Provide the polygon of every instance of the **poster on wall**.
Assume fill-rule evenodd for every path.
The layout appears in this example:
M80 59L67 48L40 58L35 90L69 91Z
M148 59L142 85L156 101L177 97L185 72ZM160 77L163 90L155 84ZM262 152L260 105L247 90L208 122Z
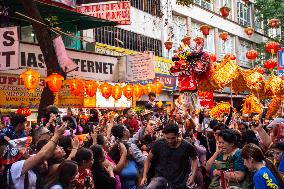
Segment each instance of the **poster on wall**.
M99 18L112 21L117 22L122 25L129 25L131 24L130 19L130 13L131 5L130 1L114 1L110 2L104 2L88 4L85 4L79 7L78 6L76 12L83 14L84 14L98 18Z
M154 64L153 53L151 52L149 53L141 53L133 55L127 55L126 58L126 80L127 82L131 82L147 80L151 80L155 78L155 68Z
M4 28L0 28L0 70L9 70L18 69L19 67L18 61L19 59L19 40L18 36L17 27L6 27Z

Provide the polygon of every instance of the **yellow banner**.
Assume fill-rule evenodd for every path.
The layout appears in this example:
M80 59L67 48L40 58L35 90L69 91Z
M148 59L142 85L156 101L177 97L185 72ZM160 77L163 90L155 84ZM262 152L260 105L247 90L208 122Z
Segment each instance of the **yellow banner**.
M41 95L44 85L44 81L45 80L41 79L39 84L34 93L29 93L28 91L23 84L23 83L19 76L16 75L4 74L1 73L0 78L0 107L3 108L14 108L23 107L38 108L38 106L40 102Z

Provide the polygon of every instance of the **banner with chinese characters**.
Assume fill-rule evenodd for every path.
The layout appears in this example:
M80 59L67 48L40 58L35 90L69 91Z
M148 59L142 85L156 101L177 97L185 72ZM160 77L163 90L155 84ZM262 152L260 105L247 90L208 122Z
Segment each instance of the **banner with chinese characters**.
M113 1L111 2L103 2L99 3L87 4L77 7L77 12L83 14L103 19L112 21L117 22L122 25L129 25L131 24L130 19L130 13L131 5L130 1Z
M201 107L204 108L209 108L209 109L213 107L214 106L213 97L213 92L206 92L198 91L198 95Z

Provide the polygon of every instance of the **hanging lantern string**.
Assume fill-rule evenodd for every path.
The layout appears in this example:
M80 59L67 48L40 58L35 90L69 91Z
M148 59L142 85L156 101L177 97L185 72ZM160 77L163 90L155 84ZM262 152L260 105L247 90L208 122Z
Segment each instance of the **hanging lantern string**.
M27 19L42 25L46 27L48 29L52 31L58 35L60 35L60 33L67 36L83 42L93 43L85 39L89 37L78 37L73 35L69 33L64 32L59 29L51 27L46 24L39 21L26 15L19 12L14 12L17 14ZM93 38L88 38L91 39L93 40Z

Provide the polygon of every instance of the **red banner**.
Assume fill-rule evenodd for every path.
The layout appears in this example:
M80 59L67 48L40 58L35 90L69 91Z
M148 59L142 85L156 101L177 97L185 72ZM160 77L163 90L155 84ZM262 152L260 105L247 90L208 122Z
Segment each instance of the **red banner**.
M200 99L200 104L202 108L209 108L209 109L213 107L214 103L213 102L213 92L206 92L198 91L199 101Z
M83 14L84 14L95 17L112 21L117 22L122 25L130 25L130 10L131 6L130 1L122 1L120 2L106 2L100 3L86 4L79 7L78 6L76 12Z

